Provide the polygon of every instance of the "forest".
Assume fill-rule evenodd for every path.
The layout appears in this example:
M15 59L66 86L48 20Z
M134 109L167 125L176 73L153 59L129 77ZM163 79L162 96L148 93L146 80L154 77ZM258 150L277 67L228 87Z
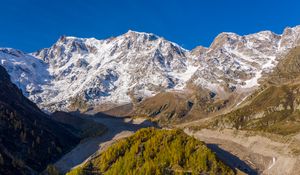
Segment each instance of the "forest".
M119 141L97 156L83 165L84 166L74 169L66 175L108 174L106 175L120 174L126 174L131 175L141 174L145 175L158 174L165 174L169 175L178 174L205 174L220 175L235 174L233 170L220 161L212 151L206 147L204 143L186 135L182 130L163 130L152 128L148 128L144 129L141 129L132 136Z

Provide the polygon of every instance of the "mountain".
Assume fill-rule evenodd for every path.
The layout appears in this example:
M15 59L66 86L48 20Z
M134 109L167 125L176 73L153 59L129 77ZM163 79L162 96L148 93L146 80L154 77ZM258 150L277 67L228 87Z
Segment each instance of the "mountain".
M23 96L22 93L17 86L11 83L9 75L4 68L0 65L0 168L0 174L34 174L45 169L47 165L55 161L68 151L79 142L79 139L71 134L59 124L52 120L33 103Z
M300 102L299 85L300 25L292 28L286 28L282 34L276 34L270 31L265 31L243 36L233 33L220 33L208 48L200 46L190 51L183 48L176 44L154 34L131 31L119 36L102 40L91 38L79 38L67 36L63 36L52 46L29 54L10 48L0 48L0 63L4 68L0 68L0 118L0 163L1 167L0 174L7 171L9 174L39 172L45 169L46 165L56 160L78 142L78 137L83 138L94 135L94 129L99 129L99 135L104 131L104 126L89 122L84 123L85 119L72 116L64 112L75 111L85 112L92 114L101 110L116 115L122 115L150 117L162 124L166 124L172 127L187 127L195 126L199 129L222 129L252 131L256 133L286 137L299 137L299 106ZM117 158L121 161L128 162L140 155L131 154L127 157L120 155L111 156L109 151L102 158L99 154L99 161L111 167L102 169L97 159L92 159L82 171L88 171L114 172L114 167L123 166L117 162L109 164ZM173 172L182 171L190 171L187 164L169 164L165 170ZM137 153L143 154L141 142L145 139L138 138L132 146L138 149ZM41 111L34 103L46 112L63 111L54 113L53 117L54 121ZM270 153L272 165L263 165L269 169L276 163L277 159ZM124 144L120 144L121 149L112 147L111 152L124 151ZM291 156L299 156L299 149L291 149ZM157 137L168 133L159 134L154 132L154 137L163 140L169 137ZM147 135L147 140L151 132L140 131L141 136ZM179 138L179 142L186 143L186 139ZM131 152L133 148L126 147L126 151ZM215 135L223 137L222 131ZM134 161L129 165L137 166ZM216 158L212 163L218 162ZM8 74L11 78L11 83Z
M277 72L277 65L279 62L282 68L288 63L282 63L282 59L295 47L300 44L298 38L300 27L286 28L281 36L268 31L265 31L254 34L243 36L239 36L233 33L220 33L216 38L209 48L199 47L191 51L191 55L201 55L196 59L200 60L202 71L198 69L187 82L186 87L188 90L182 91L162 92L139 103L135 106L134 115L146 115L155 118L163 123L190 121L207 117L220 115L226 113L235 108L261 85L267 77L274 77L273 72ZM294 64L295 69L296 68L298 64Z
M277 85L275 84L287 84L296 82L299 80L300 66L299 68L300 62L300 49L299 45L296 47L295 47L288 52L283 59L279 62L277 66L272 73L267 77L268 79L269 84Z
M119 141L103 152L93 158L80 167L79 167L66 174L70 175L101 174L163 174L167 175L178 174L212 174L216 175L227 174L225 175L235 174L235 171L230 168L217 158L215 154L203 143L189 136L178 130L160 130L152 128L148 128L146 129L142 129L136 132L133 136Z
M54 90L45 91L37 96L52 97L53 100L44 104L47 106L52 103L57 104L61 104L64 108L68 107L75 101L81 100L95 104L100 103L106 103L119 104L130 102L130 93L144 96L145 95L149 96L160 89L174 86L174 82L169 77L166 72L182 72L186 71L186 64L185 51L175 44L169 42L152 34L141 33L129 31L129 32L118 37L105 40L87 39L83 39L71 37L62 37L50 48L39 51L33 54L40 58L49 65L49 74L54 77L50 85L46 85L46 89L56 89ZM63 104L67 97L69 104ZM67 81L68 86L64 85ZM76 109L78 105L74 104Z
M84 111L91 109L96 106L103 105L110 107L130 103L138 103L142 100L164 91L181 91L185 92L201 90L209 93L214 101L225 101L234 96L243 97L235 94L249 94L259 85L259 81L262 76L270 73L285 54L299 43L300 26L292 28L286 28L281 36L269 31L264 31L253 34L242 36L232 33L220 33L208 48L200 46L190 51L181 47L176 44L154 34L131 31L117 37L101 40L93 38L80 38L63 36L51 47L29 54L6 48L0 50L0 64L4 66L12 77L12 81L22 89L23 94L36 103L43 109L51 112L58 110L69 111L78 109ZM235 99L233 103L237 103L240 99Z
M274 71L268 76L266 82L262 85L263 86L250 96L241 104L239 108L223 115L219 116L210 123L208 127L219 128L225 128L247 130L256 131L260 131L283 135L289 135L299 133L300 129L300 116L299 118L300 110L300 72L299 68L300 52L300 48L299 46L292 49L285 57L281 59Z

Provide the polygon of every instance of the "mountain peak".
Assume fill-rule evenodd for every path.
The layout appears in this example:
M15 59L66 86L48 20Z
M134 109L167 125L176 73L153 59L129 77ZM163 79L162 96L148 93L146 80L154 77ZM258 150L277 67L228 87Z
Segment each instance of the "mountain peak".
M289 30L300 31L300 25L295 25L297 26L291 27L289 26L284 29L284 31Z
M141 32L129 29L125 34L132 34L145 35L154 35L156 34L144 32Z
M82 99L91 105L109 103L129 103L134 98L143 98L157 93L159 89L170 89L181 90L186 88L188 83L199 87L208 89L221 95L228 85L238 89L257 87L259 85L257 80L261 77L262 73L271 71L276 66L279 55L284 53L294 46L296 38L299 34L297 26L281 36L269 31L264 31L243 36L229 32L220 33L215 39L209 48L199 46L189 52L178 45L154 34L130 30L123 34L116 37L100 40L93 38L79 38L71 36L61 36L57 42L51 47L32 54L37 57L26 57L15 62L15 57L2 57L2 63L16 79L16 83L24 90L28 91L27 95L34 101L39 101L42 108L50 110L68 110L70 103L78 98ZM43 76L39 76L42 69L35 72L36 67L41 67L44 71ZM32 74L36 74L36 80L32 81ZM30 64L25 63L24 61L32 60Z
M241 36L235 33L229 32L223 32L221 33L215 38L210 46L210 48L215 49L223 46L227 43L228 44L233 44L233 42L237 41Z
M82 42L88 39L94 39L92 38L81 38L73 36L67 36L64 35L60 36L56 43L56 44L58 43L62 43L64 44L76 41L78 42Z
M131 30L127 30L129 31L123 35L120 36L125 36L130 38L134 40L139 40L137 39L143 40L147 40L152 41L160 38L160 37L152 33L140 32Z
M25 55L25 53L19 50L11 48L0 48L0 53L3 52L1 53L13 55L17 57L20 57Z

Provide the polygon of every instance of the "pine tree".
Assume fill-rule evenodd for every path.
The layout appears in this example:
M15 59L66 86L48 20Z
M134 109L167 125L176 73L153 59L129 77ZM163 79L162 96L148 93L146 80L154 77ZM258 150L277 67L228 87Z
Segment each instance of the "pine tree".
M48 175L59 175L59 172L55 166L50 164L50 165L47 166L46 173Z
M0 165L3 165L4 163L4 159L2 155L1 154L0 152Z

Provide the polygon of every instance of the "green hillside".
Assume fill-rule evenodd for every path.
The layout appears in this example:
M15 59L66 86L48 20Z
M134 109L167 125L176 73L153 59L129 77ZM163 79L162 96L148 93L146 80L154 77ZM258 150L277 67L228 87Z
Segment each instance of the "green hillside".
M261 131L284 135L292 134L300 131L300 85L284 85L282 86L271 86L267 88L254 97L249 104L239 109L218 117L218 119L213 122L211 126L218 128L229 128L249 130L257 131Z
M116 143L103 152L98 156L94 158L81 167L71 171L68 175L104 174L110 175L119 174L145 175L152 174L208 174L217 175L234 174L234 171L220 161L212 151L207 148L205 144L187 135L183 132L178 130L160 130L152 128L142 129L130 137L122 140Z
M287 135L297 133L300 131L300 69L300 47L295 47L280 61L274 71L269 76L261 89L251 95L246 101L244 106L227 114L219 116L216 120L209 124L210 127L219 128L230 128L273 133L283 135Z

